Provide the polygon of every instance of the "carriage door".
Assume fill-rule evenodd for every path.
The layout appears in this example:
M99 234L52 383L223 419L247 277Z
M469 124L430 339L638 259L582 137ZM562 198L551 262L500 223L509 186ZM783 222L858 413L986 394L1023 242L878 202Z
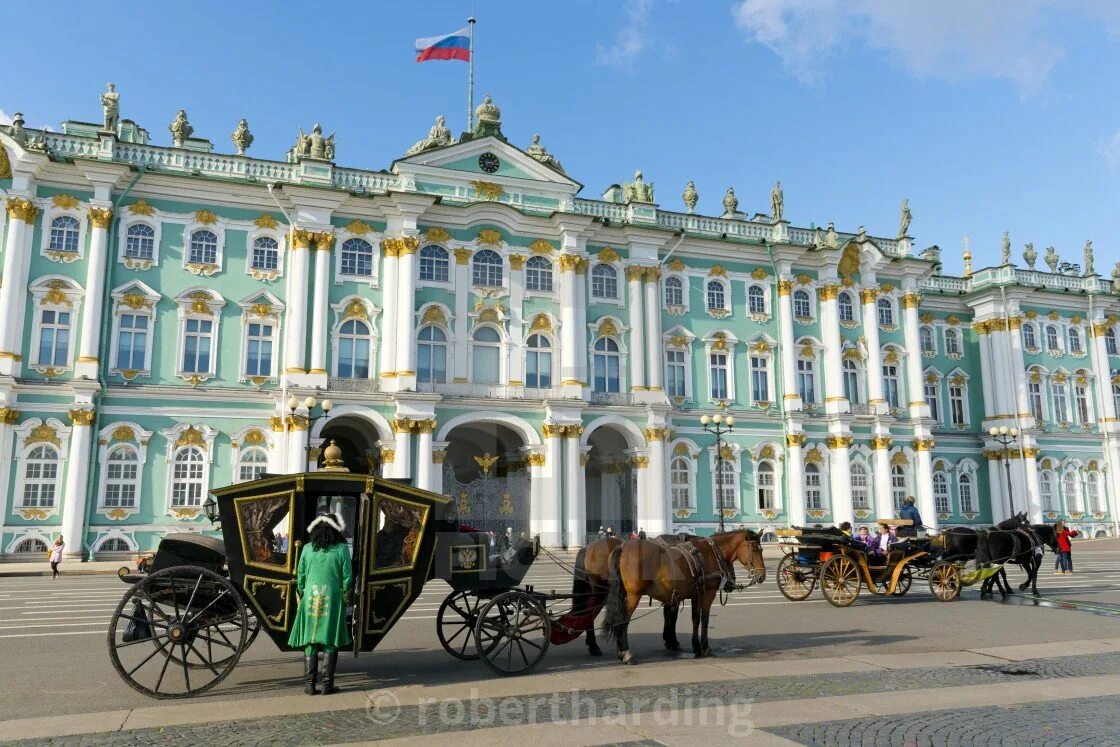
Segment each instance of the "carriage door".
M289 632L296 605L295 570L300 542L294 533L297 526L295 491L288 490L274 493L235 498L234 504L244 566L243 589L253 611L266 629L277 639L280 634Z

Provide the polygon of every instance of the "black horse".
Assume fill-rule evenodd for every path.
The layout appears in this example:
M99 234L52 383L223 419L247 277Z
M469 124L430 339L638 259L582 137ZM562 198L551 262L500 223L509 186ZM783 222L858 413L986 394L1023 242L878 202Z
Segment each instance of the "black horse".
M998 526L981 529L969 527L951 527L942 532L936 544L943 549L938 554L941 559L953 562L977 559L978 547L981 543L981 538L986 538L993 532L1005 533L1029 526L1029 518L1025 512L1021 512L1001 522ZM1000 586L1000 593L1005 596L1011 592L1010 587L1005 585L1005 579ZM997 541L999 551L1007 544L1007 540ZM991 547L990 543L985 543L985 547ZM978 560L978 564L989 562ZM991 593L988 585L987 593ZM982 597L984 592L982 587Z
M1057 538L1053 525L1045 524L1034 524L1009 531L998 530L990 532L978 543L977 562L1006 563L1017 564L1027 575L1027 579L1019 585L1019 591L1024 591L1030 586L1033 595L1038 596L1037 579L1042 563L1044 547L1049 547L1053 553L1058 553ZM1002 598L1012 593L1005 571L1002 567L997 573L985 580L981 588L981 597L990 596L993 584L998 584Z

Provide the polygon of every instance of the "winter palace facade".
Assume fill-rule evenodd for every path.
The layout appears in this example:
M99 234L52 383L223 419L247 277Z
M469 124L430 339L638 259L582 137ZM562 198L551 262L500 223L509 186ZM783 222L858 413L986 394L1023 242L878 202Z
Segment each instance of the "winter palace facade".
M896 238L788 223L779 184L765 213L744 214L729 189L720 218L695 214L696 188L689 182L680 211L663 209L642 174L592 200L535 137L524 149L506 140L497 107L487 97L471 130L454 139L442 121L384 171L337 166L334 139L315 126L279 161L248 156L253 137L243 120L231 136L237 153L225 156L194 132L184 111L170 124L171 145L155 145L145 129L120 115L120 96L110 88L102 97L103 122L65 121L57 133L25 128L21 115L0 130L2 284L0 299L0 552L6 560L41 558L46 542L63 533L69 554L106 558L152 548L167 531L210 531L202 506L210 489L270 472L313 470L326 441L338 443L351 470L376 472L454 496L463 521L480 527L539 533L545 545L578 545L601 527L707 533L723 522L768 530L791 524L870 521L893 512L912 494L928 526L990 523L1023 509L1037 521L1064 519L1090 534L1115 533L1120 462L1118 321L1120 302L1110 279L1071 265L1048 253L1044 272L1029 245L1025 267L1006 263L952 277L941 274L937 248L913 249L906 205ZM718 414L736 420L720 449L699 418ZM1002 425L1020 434L1005 445L987 434Z

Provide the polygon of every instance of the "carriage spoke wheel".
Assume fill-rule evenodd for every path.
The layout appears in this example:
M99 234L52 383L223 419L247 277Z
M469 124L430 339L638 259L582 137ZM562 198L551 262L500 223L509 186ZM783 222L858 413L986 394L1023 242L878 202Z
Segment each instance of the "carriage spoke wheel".
M543 658L549 646L550 619L543 605L531 595L519 590L511 590L495 596L479 612L475 630L475 637L481 658L491 670L501 675L519 675L532 670Z
M444 649L454 657L464 660L479 659L473 636L482 600L474 593L453 591L441 603L437 616L437 636Z
M113 615L108 629L108 646L113 666L129 686L146 695L162 699L189 697L209 690L227 677L250 641L255 617L252 624L236 589L228 580L214 572L197 566L180 566L159 571L130 586Z
M822 568L820 582L822 593L831 604L838 607L846 607L851 605L859 595L861 587L860 571L855 562L849 556L839 555L828 560Z
M778 565L776 575L780 592L788 599L792 601L801 601L807 598L812 592L815 586L816 580L811 569L797 563L793 555L785 555Z
M913 575L910 566L904 566L900 573L894 592L894 596L904 596L910 589L912 585Z
M952 601L959 597L961 586L961 579L959 569L956 565L945 561L940 561L930 570L929 587L932 594L935 598L942 602Z

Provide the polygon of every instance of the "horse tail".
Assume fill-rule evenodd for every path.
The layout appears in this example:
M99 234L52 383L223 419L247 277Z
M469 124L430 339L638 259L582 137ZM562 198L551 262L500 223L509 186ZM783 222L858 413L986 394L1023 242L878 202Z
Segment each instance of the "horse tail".
M991 557L989 543L990 531L978 532L977 538L976 553L976 561L977 567L983 567L991 562Z
M608 594L604 605L605 613L602 632L608 641L619 633L619 628L627 622L626 596L620 569L621 557L624 545L613 549L608 561L609 573Z
M575 561L573 575L573 606L572 613L581 615L585 610L592 589L586 569L586 559L587 547L583 546L578 552Z

